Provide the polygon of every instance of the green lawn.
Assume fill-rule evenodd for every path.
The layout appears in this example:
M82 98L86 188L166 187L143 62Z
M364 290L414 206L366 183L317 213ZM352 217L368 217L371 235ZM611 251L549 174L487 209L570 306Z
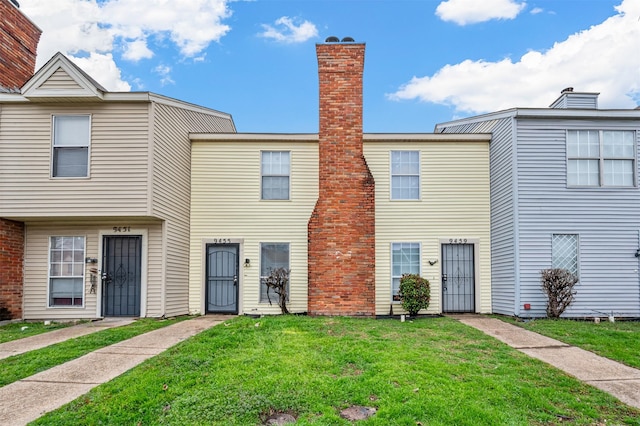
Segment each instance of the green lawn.
M270 413L283 412L295 415L298 425L348 425L352 423L339 417L340 410L354 404L377 408L375 416L357 423L363 425L457 425L640 424L640 411L627 407L613 398L452 319L444 318L421 319L411 322L341 318L318 318L287 316L256 318L240 317L206 331L176 346L60 409L34 422L41 425L89 424L94 425L260 425Z
M640 368L640 321L619 321L612 323L605 321L598 324L591 321L579 321L563 319L538 319L525 322L517 321L509 318L497 317L501 319L524 328L581 348L620 362L632 367Z
M69 322L64 323L54 322L48 325L44 325L44 322L26 322L23 321L19 322L11 323L0 326L0 344L27 337L66 327L77 324Z
M177 321L190 318L188 316L169 320L161 320L150 318L140 319L128 325L107 329L42 348L0 360L0 387L8 384L32 375L81 356L98 349L147 332L173 324Z

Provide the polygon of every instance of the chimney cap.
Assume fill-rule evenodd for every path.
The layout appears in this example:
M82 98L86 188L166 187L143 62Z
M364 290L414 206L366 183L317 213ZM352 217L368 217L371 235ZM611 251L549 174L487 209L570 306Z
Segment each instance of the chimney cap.
M561 92L561 94L568 93L570 93L574 91L574 88L572 87L568 87L564 89Z
M343 37L341 41L337 36L330 36L325 39L325 43L353 43L355 42L354 38L353 38L349 36Z

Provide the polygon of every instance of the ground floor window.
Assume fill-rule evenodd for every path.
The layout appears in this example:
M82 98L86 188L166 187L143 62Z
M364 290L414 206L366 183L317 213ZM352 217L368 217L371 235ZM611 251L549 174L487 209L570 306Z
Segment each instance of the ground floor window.
M399 301L399 290L400 280L403 274L420 274L420 243L392 243L391 247L392 255L392 301Z
M565 269L578 277L578 235L574 234L552 234L552 267Z
M83 305L84 291L85 247L85 237L79 236L56 236L50 238L49 273L49 306L73 306L77 307Z
M268 303L270 298L272 303L277 305L278 297L273 291L269 291L269 298L267 292L267 287L264 280L270 275L272 271L278 268L290 269L289 264L289 243L261 243L260 247L260 302Z

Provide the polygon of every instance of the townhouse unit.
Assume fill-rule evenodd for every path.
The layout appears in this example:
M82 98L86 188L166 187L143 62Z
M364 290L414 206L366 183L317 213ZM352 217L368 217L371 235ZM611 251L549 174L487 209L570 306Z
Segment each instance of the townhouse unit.
M616 110L598 109L598 93L581 93L567 87L549 108L517 108L439 124L434 128L437 134L492 133L491 150L491 186L492 310L496 313L526 317L545 316L546 297L540 286L540 270L554 267L565 268L579 276L574 302L564 314L568 317L592 317L597 316L640 317L640 194L638 186L638 145L640 134L640 109Z
M23 277L2 273L2 288L11 286L22 297L3 300L14 316L30 319L57 319L98 318L107 316L162 317L188 313L188 265L189 261L191 132L232 132L236 129L230 115L150 93L130 92L124 93L108 92L63 55L57 54L16 92L0 93L0 215L3 219L3 244L24 249L2 263L15 266L22 260Z
M365 45L360 43L327 42L317 45L320 97L318 134L250 134L192 133L190 297L191 313L225 312L247 314L273 314L281 312L273 296L269 297L263 280L274 267L290 269L289 311L319 315L378 316L403 313L398 298L399 279L403 273L418 273L430 280L433 298L427 313L456 312L491 312L489 169L489 134L367 134L362 132L362 82Z

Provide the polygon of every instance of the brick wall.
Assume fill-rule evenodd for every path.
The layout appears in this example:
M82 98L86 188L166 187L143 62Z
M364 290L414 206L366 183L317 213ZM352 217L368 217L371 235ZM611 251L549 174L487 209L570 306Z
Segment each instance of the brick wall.
M319 126L319 197L308 225L308 261L309 265L308 314L315 315L375 316L375 208L374 181L363 155L362 120L362 85L365 45L355 43L325 43L316 46L319 70L320 109Z
M0 218L0 319L22 318L23 275L24 247L24 223L12 221Z
M37 46L42 31L36 26L9 0L0 0L0 86L10 90L18 90L34 74L35 68Z

